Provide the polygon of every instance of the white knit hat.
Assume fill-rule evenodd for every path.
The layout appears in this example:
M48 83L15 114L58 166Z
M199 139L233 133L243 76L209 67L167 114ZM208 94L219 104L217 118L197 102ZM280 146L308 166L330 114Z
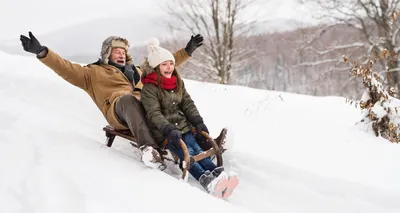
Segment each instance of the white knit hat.
M150 66L153 68L157 67L157 66L163 62L168 60L172 60L175 65L175 59L172 53L165 49L159 46L159 40L156 38L151 38L146 42L148 53L149 51L147 59Z

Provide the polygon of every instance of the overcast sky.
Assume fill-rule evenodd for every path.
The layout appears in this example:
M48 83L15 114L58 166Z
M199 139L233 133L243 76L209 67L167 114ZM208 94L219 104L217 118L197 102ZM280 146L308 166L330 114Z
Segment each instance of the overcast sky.
M120 0L116 1L106 0L0 0L0 49L15 54L24 54L19 41L20 34L28 35L28 31L32 31L42 44L48 46L64 56L90 56L92 61L93 55L98 55L100 43L107 37L112 35L126 37L132 46L144 45L146 40L151 37L156 37L162 40L172 36L165 23L168 19L165 8L167 2L173 4L174 0ZM309 22L311 17L309 9L299 4L299 0L260 0L240 16L244 18L257 19L259 23L258 32L286 30L300 27L299 22ZM190 38L190 33L180 32L179 36Z
M31 30L37 32L37 34L43 34L47 33L88 21L107 17L132 16L140 15L139 17L146 19L146 16L153 16L161 13L166 14L162 7L169 0L120 0L116 1L106 0L0 0L0 41L5 40L14 39L26 31ZM297 0L266 0L264 1L258 1L262 3L256 6L257 10L264 11L264 18L269 20L274 19L291 18L295 17L298 21L310 19L310 14L305 13L306 10L299 5Z
M164 13L159 7L168 0L120 0L116 1L106 0L73 0L63 1L57 0L0 0L0 41L18 38L21 33L31 30L42 34L57 30L83 22L106 17L128 16L132 16L138 13L140 14L150 13L154 15L154 13Z

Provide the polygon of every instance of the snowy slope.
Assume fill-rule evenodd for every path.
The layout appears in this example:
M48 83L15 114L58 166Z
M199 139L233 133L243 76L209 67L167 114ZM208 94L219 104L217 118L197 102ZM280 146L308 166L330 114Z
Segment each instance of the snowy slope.
M188 184L176 179L179 175L175 167L165 173L148 169L139 161L141 155L124 140L118 138L112 148L105 147L105 135L101 129L106 123L99 111L84 92L66 82L42 64L34 57L12 56L0 51L0 209L0 213L23 212L176 212L180 207L189 212L230 212L316 212L400 212L400 182L400 146L375 137L355 124L360 116L359 110L345 103L345 99L338 97L315 97L251 89L245 87L217 85L185 80L187 86L213 136L217 135L222 127L228 126L229 132L229 150L224 157L226 167L239 172L241 183L234 195L228 200L217 199L205 194L192 178Z

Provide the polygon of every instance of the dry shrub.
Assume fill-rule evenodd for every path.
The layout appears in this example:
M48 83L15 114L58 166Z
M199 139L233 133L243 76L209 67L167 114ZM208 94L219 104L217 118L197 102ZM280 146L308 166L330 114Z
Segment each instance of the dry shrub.
M361 78L365 89L360 101L347 100L350 104L354 103L356 107L359 106L362 110L362 117L361 121L369 125L377 137L380 135L391 142L399 143L400 139L400 113L399 115L400 100L392 96L395 94L394 88L388 88L385 84L385 79L383 75L373 70L375 63L380 60L384 60L389 64L398 56L394 53L392 53L385 49L378 51L372 51L376 53L365 64L360 64L359 62L353 61L345 56L343 56L345 62L351 64L352 68L350 74L358 78ZM388 67L382 72L389 72Z

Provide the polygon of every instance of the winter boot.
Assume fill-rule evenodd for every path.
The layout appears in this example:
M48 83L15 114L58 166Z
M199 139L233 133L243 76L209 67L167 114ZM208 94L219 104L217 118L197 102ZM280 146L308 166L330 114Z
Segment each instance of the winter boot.
M228 173L228 183L226 187L226 189L223 195L224 198L226 198L232 195L234 190L235 190L239 183L239 178L237 173L232 171L231 171L229 172Z
M146 147L141 147L142 155L142 159L141 159L146 166L153 169L158 169L162 171L166 169L166 165L164 161L162 159L158 151L151 146L144 146Z
M222 173L220 172L224 171L224 168L225 167L221 166L216 168L212 171L212 174L215 176L213 177L217 177Z
M221 198L222 198L225 191L227 187L228 181L228 176L223 170L220 175L216 177L211 173L209 172L204 173L201 177L200 176L199 182L208 193L216 197Z

